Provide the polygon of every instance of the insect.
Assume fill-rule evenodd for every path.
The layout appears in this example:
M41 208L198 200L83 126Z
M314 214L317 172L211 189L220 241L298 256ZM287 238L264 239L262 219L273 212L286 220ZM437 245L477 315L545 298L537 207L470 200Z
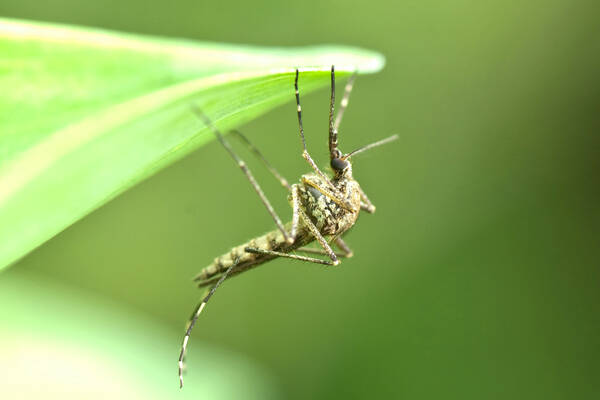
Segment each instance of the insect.
M374 147L382 145L396 139L397 135L372 143L346 154L342 153L338 147L338 129L348 102L356 75L354 73L346 85L340 108L334 120L335 98L335 67L331 66L331 88L329 118L329 146L330 164L333 174L330 178L321 171L308 152L304 135L298 83L299 72L296 68L294 85L300 136L303 148L302 156L310 165L314 172L302 176L300 182L291 185L280 175L254 146L239 131L231 131L242 139L249 148L266 166L288 191L288 200L292 208L292 221L284 225L246 165L233 150L222 134L205 114L199 109L193 107L194 111L213 132L217 139L231 156L248 179L275 222L277 229L234 248L227 253L217 258L194 278L200 288L209 287L208 291L193 313L184 337L178 362L180 387L183 387L183 372L184 358L191 332L206 304L224 280L279 257L331 266L338 265L340 257L351 257L353 253L342 238L343 234L354 225L361 210L372 214L376 209L352 175L351 157ZM326 255L327 259L298 255L294 252L299 252ZM303 247L316 240L321 248L317 249ZM333 243L342 252L335 252L332 247Z

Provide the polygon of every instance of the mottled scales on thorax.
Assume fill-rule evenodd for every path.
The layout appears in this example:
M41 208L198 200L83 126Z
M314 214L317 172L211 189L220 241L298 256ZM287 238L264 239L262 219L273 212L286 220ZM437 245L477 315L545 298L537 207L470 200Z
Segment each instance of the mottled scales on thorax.
M300 184L299 193L302 207L315 225L323 235L331 235L335 236L339 235L352 227L357 220L360 208L360 196L359 185L353 178L346 178L342 180L333 182L337 189L342 195L342 199L333 199L332 196L328 196L325 192L331 192L327 183L322 180L317 174L307 174L302 178L307 178ZM314 186L303 182L306 180L314 183L318 183Z

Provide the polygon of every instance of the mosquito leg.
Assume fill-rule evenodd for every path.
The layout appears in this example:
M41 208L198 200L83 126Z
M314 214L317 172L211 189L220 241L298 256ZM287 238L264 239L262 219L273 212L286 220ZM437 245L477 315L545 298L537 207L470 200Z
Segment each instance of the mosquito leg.
M327 253L322 249L317 249L309 247L302 247L295 250L296 252L300 252L312 254L327 255ZM341 252L334 251L334 254L339 258L347 258L345 254Z
M290 237L295 240L298 228L299 222L299 216L300 202L298 192L299 188L297 184L292 185L292 209L293 211Z
M283 257L297 260L311 262L324 265L331 265L329 266L337 265L336 262L332 261L309 257L286 253L270 250L255 248L248 247L244 250L250 253L259 254L270 255L279 257Z
M233 150L229 143L225 139L221 133L206 115L198 108L194 107L193 111L204 121L206 125L210 127L218 140L224 147L238 165L250 182L263 203L274 220L278 228L282 233L288 243L292 243L293 241L286 231L280 219L265 195L245 163Z
M197 321L199 316L203 310L205 306L216 290L227 277L232 270L237 264L239 260L238 259L229 267L216 283L209 291L197 308L189 324L184 337L182 345L178 363L179 369L179 374L180 388L184 387L183 386L183 373L184 361L185 353L190 336L194 326Z
M337 137L337 132L345 111L347 107L350 94L353 88L354 82L357 76L357 72L354 72L348 81L345 87L344 94L340 104L340 108L336 116L334 125L334 129Z
M299 95L298 82L299 72L296 68L295 81L295 94L297 105L297 111L299 126L299 130L303 146L303 151L302 155L305 160L310 164L313 169L327 184L334 192L338 192L334 185L329 179L318 167L314 161L311 157L307 150L303 127L301 111L300 99Z
M361 208L371 214L375 212L376 208L368 198L364 192L361 188L359 188L360 196L362 201L361 202Z
M332 249L320 232L310 219L304 212L301 208L298 211L303 221L305 226L309 229L311 233L323 248L326 253L329 257L333 263L332 265L338 265L339 261L337 257Z
M341 237L339 237L335 239L335 243L344 253L346 258L349 258L353 256L353 252Z
M237 130L231 130L230 132L238 136L248 147L263 163L266 167L275 177L281 184L284 187L291 192L291 187L285 178L281 175L278 172L266 159L258 149L251 143L247 137Z
M375 207L364 202L361 202L361 209L371 214L375 212Z
M338 237L334 242L343 252L334 252L337 257L344 258L349 258L353 256L353 252L342 239ZM307 253L327 255L327 253L322 249L317 249L309 247L302 247L295 250L298 251Z

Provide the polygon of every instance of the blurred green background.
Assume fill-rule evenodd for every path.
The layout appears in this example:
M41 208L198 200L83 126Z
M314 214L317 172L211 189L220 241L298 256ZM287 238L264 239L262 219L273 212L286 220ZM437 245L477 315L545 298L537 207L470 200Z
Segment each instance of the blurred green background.
M597 4L592 1L498 1L242 2L51 1L39 2L2 0L1 16L78 24L134 32L213 41L277 46L337 43L376 49L388 57L383 73L359 77L339 137L344 151L397 132L401 140L355 158L355 175L378 208L375 215L363 215L347 239L356 256L331 269L279 260L225 283L208 306L191 340L187 383L207 398L361 399L366 398L541 398L548 399L595 398L600 391L599 226L600 29ZM67 347L83 337L100 338L105 328L113 340L92 340L91 352L121 352L135 366L166 360L160 371L138 377L138 386L100 378L87 387L105 388L112 381L121 397L145 396L134 388L160 388L152 393L159 398L182 396L177 387L176 360L184 323L201 295L189 278L228 248L272 228L273 223L243 176L217 143L212 143L131 190L64 231L2 274L0 292L5 303L2 332L28 332L35 340L51 335ZM293 91L288 104L242 129L291 182L309 169L300 156ZM321 163L326 163L327 93L323 91L302 98L309 149ZM240 148L280 215L292 215L278 183ZM145 328L143 344L125 322L140 319L131 329ZM41 362L45 352L33 352L32 363ZM30 385L40 379L26 367ZM14 372L12 364L2 360L2 370ZM221 388L219 395L206 393L207 388ZM131 353L128 343L144 347Z

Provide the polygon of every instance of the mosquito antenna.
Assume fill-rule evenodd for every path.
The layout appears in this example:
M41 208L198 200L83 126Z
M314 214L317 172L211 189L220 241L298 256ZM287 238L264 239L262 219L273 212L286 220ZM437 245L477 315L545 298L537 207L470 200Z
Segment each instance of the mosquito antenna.
M330 159L332 160L341 156L340 152L338 149L338 135L337 128L334 123L335 95L335 69L333 64L331 70L331 92L330 101L329 124L329 141Z
M345 160L356 154L361 153L367 150L386 144L395 140L399 138L400 137L396 134L387 138L371 143L353 151L347 154L342 157L342 160Z

